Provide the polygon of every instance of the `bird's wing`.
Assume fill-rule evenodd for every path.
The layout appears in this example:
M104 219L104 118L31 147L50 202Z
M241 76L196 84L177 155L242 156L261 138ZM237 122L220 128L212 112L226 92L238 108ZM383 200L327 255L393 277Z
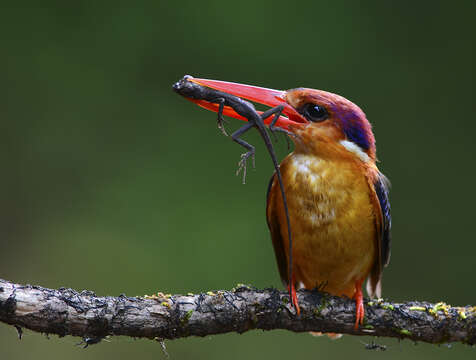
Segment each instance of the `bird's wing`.
M381 210L383 221L381 232L381 262L382 266L387 266L390 260L391 234L391 217L390 204L388 195L390 186L390 182L384 175L379 173L379 177L375 185L375 190L378 198Z
M370 278L367 284L367 291L370 296L374 296L381 297L381 282L383 267L388 265L390 259L391 231L391 219L390 204L388 195L390 186L389 180L382 174L378 172L372 185L374 191L371 192L373 196L373 200L375 204L376 212L377 234L377 239L378 258L371 272Z
M284 249L284 244L279 224L279 218L276 212L276 205L275 203L276 199L275 192L271 191L274 182L276 178L276 174L274 173L270 180L267 191L267 207L266 211L267 219L267 223L270 231L276 259L278 266L281 279L286 287L289 283L288 278L288 269L287 258L286 253Z

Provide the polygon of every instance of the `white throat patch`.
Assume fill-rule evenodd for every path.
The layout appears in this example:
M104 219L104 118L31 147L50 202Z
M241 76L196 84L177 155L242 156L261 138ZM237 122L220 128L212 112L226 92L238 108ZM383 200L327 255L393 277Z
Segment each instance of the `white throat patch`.
M359 157L363 162L367 162L371 159L370 158L360 147L353 142L346 140L341 140L340 143L343 146L349 151L353 153Z

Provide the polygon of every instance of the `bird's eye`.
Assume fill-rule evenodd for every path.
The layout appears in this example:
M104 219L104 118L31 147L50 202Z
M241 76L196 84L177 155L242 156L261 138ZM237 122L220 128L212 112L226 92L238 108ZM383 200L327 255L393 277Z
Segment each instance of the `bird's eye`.
M328 113L325 107L316 104L309 103L305 105L301 108L301 112L309 121L314 122L321 122L327 119L328 117Z

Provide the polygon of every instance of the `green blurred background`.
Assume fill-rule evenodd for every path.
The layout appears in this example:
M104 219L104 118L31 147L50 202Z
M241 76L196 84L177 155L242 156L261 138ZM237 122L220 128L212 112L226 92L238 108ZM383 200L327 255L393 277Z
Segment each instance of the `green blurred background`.
M160 291L171 293L230 288L240 282L262 287L281 287L264 216L266 186L273 168L258 134L248 134L247 139L257 146L257 171L250 171L245 186L234 173L242 149L218 132L214 114L202 110L172 92L171 85L185 74L283 89L304 86L334 91L360 104L375 127L381 170L392 180L393 238L392 261L384 276L384 296L395 301L413 300L444 301L454 305L475 304L474 265L476 246L473 234L476 172L475 167L475 47L474 2L346 2L288 1L195 2L181 1L107 2L23 1L21 8L3 5L0 14L1 45L0 66L1 161L2 167L0 277L17 282L92 290L101 295L142 295ZM451 348L378 339L389 347L386 353L366 351L361 341L373 340L348 336L338 341L281 331L264 332L256 331L241 335L233 334L166 342L173 359L227 359L372 357L431 359L474 357L476 350L459 344ZM22 341L17 341L15 328L0 324L0 359L45 359L162 358L160 346L152 341L119 338L82 350L76 338L50 339L27 330ZM281 159L288 151L283 139L276 145ZM242 125L233 120L228 129Z

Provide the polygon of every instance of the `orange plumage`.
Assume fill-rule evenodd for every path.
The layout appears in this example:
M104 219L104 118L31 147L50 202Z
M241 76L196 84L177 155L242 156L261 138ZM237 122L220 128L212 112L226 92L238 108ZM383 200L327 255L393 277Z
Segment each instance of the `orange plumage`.
M275 177L271 181L268 195L267 218L281 277L286 284L292 283L296 286L311 289L318 288L334 295L355 298L357 302L356 328L364 319L361 289L362 282L370 276L368 291L370 296L380 296L382 265L388 261L389 251L389 219L384 218L382 206L388 207L387 191L385 177L379 173L375 163L375 148L373 135L364 114L356 105L337 95L310 89L296 89L287 91L284 99L298 111L305 112L302 107L315 105L324 109L326 114L322 120L289 126L295 146L295 151L284 159L280 166L287 197L293 235L293 280L288 279L288 255L287 227L283 205ZM381 204L375 188L376 183L384 187L385 204ZM360 144L351 141L345 130L351 131ZM350 124L343 123L346 118ZM349 130L345 126L355 128Z
M253 126L257 126L266 142L263 125L256 123L257 116L250 106L235 98L225 97L220 91L273 107L264 114L258 112L261 121L273 128L273 124L289 134L295 145L295 150L283 160L279 167L285 196L288 202L290 233L288 227L283 198L276 172L272 177L268 190L266 214L281 278L289 289L298 314L299 308L295 287L310 289L318 288L334 295L354 298L356 303L356 316L355 327L363 323L364 315L362 284L367 279L367 291L370 296L380 296L383 267L388 264L390 253L390 234L391 220L388 193L389 183L377 168L375 141L370 124L360 108L342 96L319 90L300 88L283 91L227 82L187 77L186 79L216 91L204 91L198 89L192 100L201 106L219 113L219 126L222 114L245 120L255 121L232 134L232 139L249 150L245 157L254 154L254 148L238 137ZM292 267L289 266L289 238L292 238ZM271 156L275 162L274 152L270 151Z

